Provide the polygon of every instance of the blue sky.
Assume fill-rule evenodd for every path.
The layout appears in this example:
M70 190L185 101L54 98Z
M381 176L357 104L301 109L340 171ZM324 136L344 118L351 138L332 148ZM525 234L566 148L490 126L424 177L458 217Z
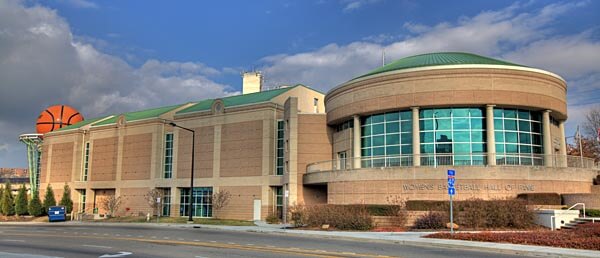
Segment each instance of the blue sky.
M25 149L17 140L19 133L34 132L34 122L39 112L49 105L63 103L77 107L88 119L97 116L228 95L239 94L241 84L240 71L256 69L264 72L267 86L302 83L324 91L380 65L381 53L384 49L389 60L422 53L444 51L466 51L549 70L563 76L569 84L569 120L566 134L572 134L586 110L600 102L600 1L454 1L444 5L439 1L346 0L334 1L175 1L0 0L0 151L0 167L26 167Z

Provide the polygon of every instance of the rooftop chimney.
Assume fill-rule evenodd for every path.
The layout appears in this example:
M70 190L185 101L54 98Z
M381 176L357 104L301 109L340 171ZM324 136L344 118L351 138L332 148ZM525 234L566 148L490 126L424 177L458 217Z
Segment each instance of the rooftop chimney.
M260 92L262 89L262 81L263 77L260 71L254 71L252 72L244 72L242 75L243 79L243 83L242 94L247 94L251 93Z

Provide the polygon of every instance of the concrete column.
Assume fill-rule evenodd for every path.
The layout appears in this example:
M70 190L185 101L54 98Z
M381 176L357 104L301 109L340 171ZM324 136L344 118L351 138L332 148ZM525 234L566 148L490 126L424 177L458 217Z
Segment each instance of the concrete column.
M356 115L354 115L353 120L353 168L356 169L361 168L361 131L360 116Z
M419 129L420 131L419 120L419 107L411 107L412 113L412 139L413 161L413 166L420 166L420 134Z
M543 113L542 121L543 131L543 139L544 161L544 165L548 167L549 167L553 166L552 147L551 135L550 122L550 110L545 110Z
M495 138L494 127L494 114L493 109L495 105L486 105L486 131L487 147L486 152L487 150L487 165L490 166L495 166L496 164Z
M567 163L566 161L567 159L566 154L567 156L566 141L565 130L564 126L565 120L561 120L559 124L560 138L560 151L559 149L560 159L561 161L559 165L562 167L567 167Z

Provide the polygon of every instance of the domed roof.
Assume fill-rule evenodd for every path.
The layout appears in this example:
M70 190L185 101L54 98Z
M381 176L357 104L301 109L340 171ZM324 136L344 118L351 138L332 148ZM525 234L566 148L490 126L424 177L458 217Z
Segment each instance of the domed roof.
M495 59L474 54L458 52L443 52L439 53L431 53L412 56L403 58L386 65L373 70L363 75L357 77L352 80L376 74L398 70L431 66L454 65L485 64L483 65L498 65L513 66L526 67L526 66Z

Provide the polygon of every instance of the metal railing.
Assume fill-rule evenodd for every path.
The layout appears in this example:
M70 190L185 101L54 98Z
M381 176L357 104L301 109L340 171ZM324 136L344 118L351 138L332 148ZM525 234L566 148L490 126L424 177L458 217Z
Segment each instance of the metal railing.
M418 158L420 166L438 167L436 166L486 166L490 165L487 153L446 153L442 154L398 155L377 156L363 157L357 158L351 157L343 159L321 161L313 163L307 165L307 173L323 171L338 171L365 168L409 167L415 166L414 158ZM506 153L497 153L491 155L495 161L495 165L500 166L536 166L559 167L587 168L600 170L599 164L594 161L594 159L577 156L561 155L549 155L537 154L529 155Z

